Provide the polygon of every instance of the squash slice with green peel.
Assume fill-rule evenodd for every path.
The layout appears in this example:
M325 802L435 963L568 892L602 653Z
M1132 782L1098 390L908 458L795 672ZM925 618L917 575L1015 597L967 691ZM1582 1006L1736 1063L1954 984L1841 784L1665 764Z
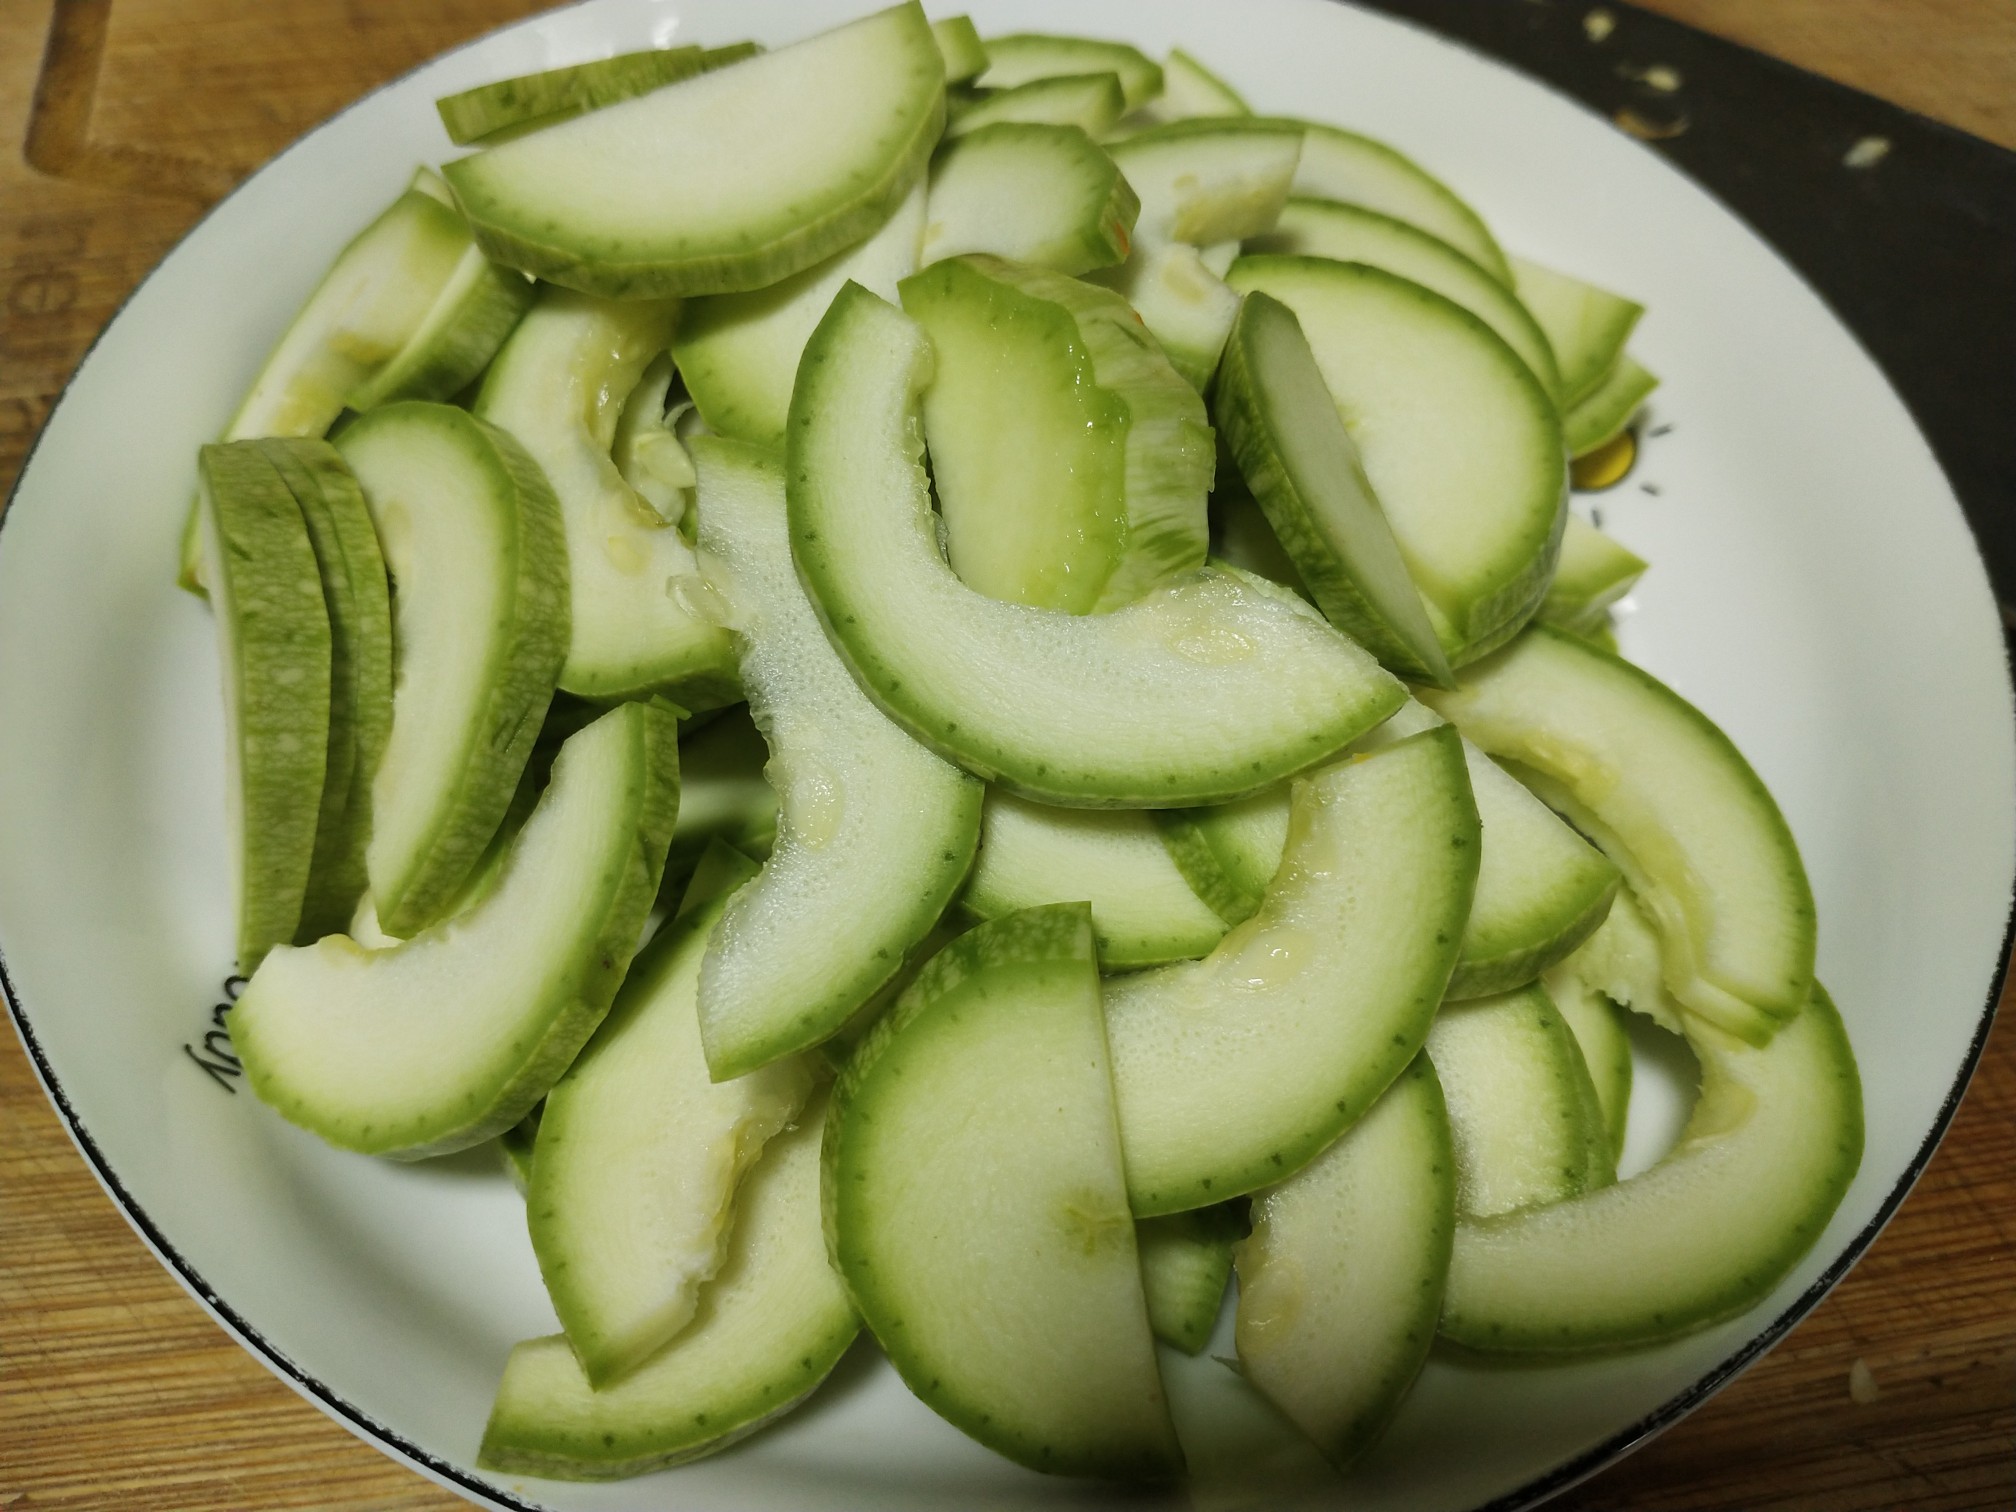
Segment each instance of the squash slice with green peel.
M1703 1072L1700 1096L1674 1150L1642 1174L1564 1202L1464 1224L1458 1230L1440 1332L1473 1350L1542 1356L1641 1347L1676 1337L1736 1315L1761 1301L1816 1241L1860 1165L1864 1113L1855 1061L1839 1015L1816 983L1810 1002L1761 1049L1687 1013L1683 1026Z
M1178 372L1201 393L1208 390L1241 305L1240 296L1229 288L1198 249L1182 242L1139 244L1123 265L1087 274L1089 280L1113 289L1129 302Z
M1130 1201L1142 1217L1220 1202L1284 1179L1308 1163L1364 1113L1421 1048L1453 967L1478 872L1479 827L1460 741L1454 731L1440 728L1331 767L1297 783L1286 852L1259 913L1231 932L1204 960L1116 978L1107 983L1106 1012Z
M948 141L998 122L1036 123L1077 127L1096 141L1106 134L1124 112L1125 100L1117 75L1106 72L1051 77L988 93L953 113L947 129Z
M1353 204L1409 223L1455 248L1508 286L1514 281L1510 264L1480 216L1450 188L1390 145L1366 136L1324 124L1297 122L1306 132L1293 190L1294 195Z
M845 288L808 345L793 401L786 469L793 557L832 642L872 700L913 735L968 770L1038 801L1088 807L1177 806L1244 796L1319 761L1391 713L1405 697L1399 685L1295 596L1257 580L1210 569L1185 576L1108 615L1081 616L999 602L962 585L940 554L917 421L918 396L931 377L932 347L916 324L866 290Z
M966 584L989 597L1080 614L1119 608L1171 576L1203 565L1208 541L1206 502L1215 463L1214 442L1199 395L1174 369L1121 297L1048 270L975 255L940 262L900 284L904 309L930 339L936 362L923 401L924 428L950 563Z
M1352 1463L1382 1435L1427 1359L1440 1309L1454 1231L1455 1166L1442 1091L1427 1057L1417 1057L1361 1120L1298 1174L1254 1198L1251 1236L1234 1251L1240 1289L1235 1336L1241 1372L1340 1469Z
M395 936L409 936L441 916L457 895L510 803L547 710L568 636L568 605L558 507L540 469L509 435L451 406L406 402L373 410L342 430L335 445L363 491L391 578L395 661L392 724L373 782L367 870L380 921Z
M266 439L255 443L292 492L308 528L322 582L331 638L327 755L313 859L293 943L305 944L345 929L368 884L365 854L371 828L371 785L389 733L392 711L392 628L386 567L373 524L357 483L332 447L318 439Z
M605 300L549 287L517 328L487 374L475 407L477 415L511 433L542 468L558 500L567 543L553 564L565 570L573 610L566 659L556 679L561 690L598 701L660 692L692 712L717 707L739 697L729 637L690 604L681 582L697 575L697 562L685 538L625 480L611 450L626 403L649 366L670 344L676 308L662 302Z
M1122 263L1128 257L1139 199L1109 155L1077 126L1001 122L977 128L950 143L932 164L920 266L967 253L985 253L1074 275Z
M224 441L270 437L321 437L360 390L407 349L459 269L471 242L468 228L453 208L422 187L411 187L344 247L267 357L220 439ZM194 506L181 543L180 585L196 593L205 591Z
M1095 73L1114 73L1122 87L1127 110L1136 110L1162 93L1163 77L1161 68L1139 50L1125 43L1077 37L1027 33L989 38L984 43L990 66L976 81L981 88L1004 89L1047 78Z
M1560 401L1565 415L1596 391L1619 364L1625 344L1644 312L1644 306L1594 285L1522 258L1513 258L1509 265L1512 284L1518 297L1547 336L1561 374Z
M1629 592L1648 569L1647 562L1577 515L1571 514L1566 522L1556 571L1536 619L1582 635L1602 624L1611 606Z
M1489 662L1472 669L1456 692L1424 692L1424 698L1488 752L1507 763L1555 809L1565 814L1618 866L1657 930L1666 985L1682 1006L1759 1045L1802 1010L1812 986L1815 943L1814 901L1795 841L1774 800L1731 741L1699 711L1648 674L1566 632L1540 624Z
M1174 1477L1182 1465L1158 1374L1115 1121L1089 909L1064 903L1005 916L959 936L934 957L848 1061L836 1087L825 1139L823 1187L829 1246L855 1305L912 1391L961 1430L1014 1461L1050 1473L1136 1479Z
M1607 1157L1613 1172L1623 1151L1634 1069L1629 1036L1622 1021L1626 1010L1584 983L1570 965L1553 968L1541 978L1546 991L1576 1039L1598 1101L1607 1138Z
M967 83L986 70L988 63L987 53L976 26L969 16L959 15L936 20L932 24L933 36L940 50L947 84L952 85Z
M708 947L699 978L699 1027L708 1065L717 1082L740 1076L830 1037L889 980L941 916L966 877L978 842L983 786L915 741L865 698L825 635L793 568L781 468L772 452L708 437L694 442L700 475L699 514L707 584L738 644L752 715L772 751L766 774L780 798L775 846L756 880L737 894Z
M711 1080L699 1033L698 996L704 954L733 893L722 893L666 924L633 963L606 1019L546 1099L531 1170L526 1209L533 1248L568 1341L590 1384L603 1389L636 1369L692 1322L705 1285L729 1253L731 1202L743 1177L770 1139L797 1117L811 1090L811 1069L795 1056L718 1085ZM719 881L746 881L757 868L735 856L737 870Z
M938 46L920 7L912 0L770 53L535 130L446 165L443 170L480 243L494 259L547 280L609 299L634 299L734 292L765 287L832 256L883 224L922 172L944 126L944 69Z
M1629 426L1649 396L1659 385L1660 380L1626 353L1621 353L1608 373L1563 415L1564 440L1572 458L1581 459L1620 436Z
M825 1110L823 1096L813 1102L798 1127L773 1139L738 1189L726 1263L701 1292L694 1320L671 1344L624 1379L598 1390L591 1386L564 1335L517 1344L508 1360L479 1450L479 1463L489 1470L554 1479L593 1481L622 1479L701 1458L739 1441L797 1405L823 1381L856 1337L860 1325L826 1254L820 1211L820 1146Z
M1293 311L1260 289L1245 298L1228 340L1213 410L1220 430L1245 482L1316 602L1333 624L1371 651L1397 676L1447 687L1454 681L1439 638L1359 454Z
M406 399L447 401L462 393L482 373L536 297L536 285L522 274L492 262L471 241L409 341L395 357L349 395L347 407L361 411Z
M1206 954L1224 934L1227 925L1191 888L1158 834L1154 816L1143 811L1063 809L1039 805L999 791L988 794L982 824L979 854L960 906L983 920L1044 904L1083 900L1091 905L1098 958L1103 969L1114 970L1192 958Z
M1215 1329L1233 1266L1234 1245L1245 1236L1246 1226L1231 1204L1141 1220L1135 1225L1148 1313L1156 1337L1194 1357L1204 1349Z
M1428 288L1471 311L1493 329L1523 359L1552 397L1560 395L1561 377L1548 337L1505 282L1465 253L1410 222L1358 205L1300 196L1287 201L1272 229L1251 241L1246 250L1258 253L1321 257L1376 266Z
M436 109L451 141L460 146L487 145L520 131L547 125L632 98L751 57L760 50L753 44L743 43L712 49L691 45L640 51L496 81L436 100Z
M1108 149L1143 203L1135 230L1140 241L1177 241L1203 246L1259 235L1274 225L1294 181L1304 133L1296 124L1266 118L1239 116L1181 121L1132 136Z
M1464 929L1463 947L1445 997L1466 1001L1527 985L1583 945L1608 917L1621 888L1618 867L1467 738L1462 744L1474 794L1487 834L1472 911ZM1442 716L1415 701L1358 743L1358 750L1375 749L1442 724Z
M232 1042L255 1092L283 1116L344 1149L413 1159L467 1148L512 1127L552 1088L601 1021L625 973L657 888L678 805L677 718L666 706L632 702L615 709L568 740L555 763L551 783L511 848L493 890L467 910L388 949L369 951L342 934L308 947L279 947L267 956L231 1012Z
M925 187L920 180L890 218L866 240L823 263L762 290L690 300L681 310L673 351L681 378L711 432L781 449L792 389L804 346L838 290L851 279L887 299L896 299L898 282L917 270L925 217Z
M1234 265L1228 280L1241 293L1265 292L1294 311L1416 585L1426 602L1451 664L1459 667L1509 640L1537 609L1553 573L1567 502L1567 462L1554 403L1523 361L1483 321L1441 295L1377 268L1306 257L1246 256Z
M309 528L293 492L256 442L206 445L199 456L198 520L216 617L226 717L226 805L235 894L236 956L240 971L253 971L270 949L295 937L312 874L329 753L332 639L323 579Z
M1456 1158L1458 1213L1476 1219L1571 1198L1614 1180L1615 1168L1601 1103L1574 1032L1543 987L1533 984L1511 992L1443 1006L1430 1030L1426 1048L1444 1092Z

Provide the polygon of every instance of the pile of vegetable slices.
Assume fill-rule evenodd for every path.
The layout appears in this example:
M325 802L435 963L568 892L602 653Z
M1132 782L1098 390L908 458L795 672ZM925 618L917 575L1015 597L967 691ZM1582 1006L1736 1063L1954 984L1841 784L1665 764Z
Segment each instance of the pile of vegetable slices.
M617 1478L710 1454L812 1393L864 1325L920 1399L1020 1464L1067 1475L1176 1479L1186 1464L1157 1349L1202 1350L1236 1271L1239 1375L1340 1469L1379 1439L1437 1339L1516 1358L1650 1345L1748 1309L1822 1230L1860 1160L1861 1098L1842 1023L1814 978L1814 906L1790 830L1750 766L1708 718L1616 654L1607 612L1646 564L1567 510L1570 461L1614 449L1655 380L1624 351L1638 305L1503 252L1473 210L1393 147L1330 125L1263 116L1187 53L928 22L913 2L784 47L667 48L501 82L439 102L463 156L414 183L342 252L201 464L182 576L216 611L229 720L242 994L230 1028L252 1085L272 1108L344 1149L411 1160L498 1138L526 1188L529 1234L563 1331L512 1353L481 1448L488 1467L551 1477ZM1627 1011L1687 1038L1703 1078L1687 1132L1646 1172L1617 1180L1632 1069Z

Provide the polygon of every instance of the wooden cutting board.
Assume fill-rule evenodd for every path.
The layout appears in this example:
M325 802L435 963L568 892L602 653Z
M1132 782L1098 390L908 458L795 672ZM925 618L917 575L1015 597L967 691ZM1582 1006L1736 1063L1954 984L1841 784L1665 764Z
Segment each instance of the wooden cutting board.
M0 233L0 489L7 488L68 375L120 302L215 196L319 119L440 49L542 7L533 0L266 0L5 0L0 15ZM1556 1505L1608 1512L1726 1509L1846 1512L2002 1508L2016 1502L2016 1028L1992 1034L1971 1092L1917 1192L1857 1269L1785 1343L1682 1425ZM0 1512L314 1508L342 1512L440 1512L465 1504L369 1448L287 1390L220 1331L157 1265L92 1180L11 1036L0 1038ZM1993 0L1647 0L1651 8L1732 37L2016 148L2016 4Z

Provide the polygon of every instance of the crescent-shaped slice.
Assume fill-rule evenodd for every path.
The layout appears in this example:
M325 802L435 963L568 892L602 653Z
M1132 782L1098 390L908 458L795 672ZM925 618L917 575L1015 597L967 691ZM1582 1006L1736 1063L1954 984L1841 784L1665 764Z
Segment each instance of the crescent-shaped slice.
M931 375L931 346L914 322L863 288L849 284L807 346L794 396L786 449L793 558L834 644L869 697L917 738L969 770L1039 801L1072 806L1174 806L1235 798L1318 762L1399 707L1401 685L1296 596L1242 575L1208 568L1182 576L1111 614L1084 616L996 601L965 587L940 552L923 460L917 397Z

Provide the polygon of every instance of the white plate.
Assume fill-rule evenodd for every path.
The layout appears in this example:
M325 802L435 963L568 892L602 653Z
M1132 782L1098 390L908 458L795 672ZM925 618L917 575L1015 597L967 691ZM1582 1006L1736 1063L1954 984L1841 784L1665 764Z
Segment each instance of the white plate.
M229 953L216 658L207 611L169 585L197 444L217 432L274 336L339 245L399 189L416 160L449 156L431 101L480 81L675 39L787 41L838 21L854 7L809 0L602 0L525 23L434 61L311 133L216 208L146 281L86 359L29 461L0 537L0 930L9 1003L51 1094L107 1188L168 1266L245 1345L336 1418L446 1484L497 1506L566 1508L1015 1508L1099 1502L1102 1492L1028 1475L971 1444L913 1401L865 1349L787 1423L714 1460L612 1488L497 1481L470 1468L496 1379L512 1341L553 1328L513 1193L483 1153L414 1167L345 1156L282 1124L229 1079L198 1066ZM2016 752L1999 624L1972 538L1925 443L1859 346L1769 248L1692 183L1570 102L1437 38L1321 0L972 0L983 32L1030 28L1125 36L1156 52L1183 44L1266 109L1332 120L1389 138L1450 180L1514 248L1633 294L1651 307L1633 349L1666 379L1639 480L1603 501L1607 525L1655 564L1625 628L1625 649L1720 720L1784 804L1819 896L1821 973L1839 1000L1863 1068L1869 1137L1861 1173L1813 1253L1751 1314L1663 1349L1594 1363L1508 1372L1434 1360L1385 1444L1353 1479L1352 1507L1431 1509L1523 1504L1573 1481L1696 1404L1792 1325L1867 1244L1927 1159L1985 1030L2011 896Z

